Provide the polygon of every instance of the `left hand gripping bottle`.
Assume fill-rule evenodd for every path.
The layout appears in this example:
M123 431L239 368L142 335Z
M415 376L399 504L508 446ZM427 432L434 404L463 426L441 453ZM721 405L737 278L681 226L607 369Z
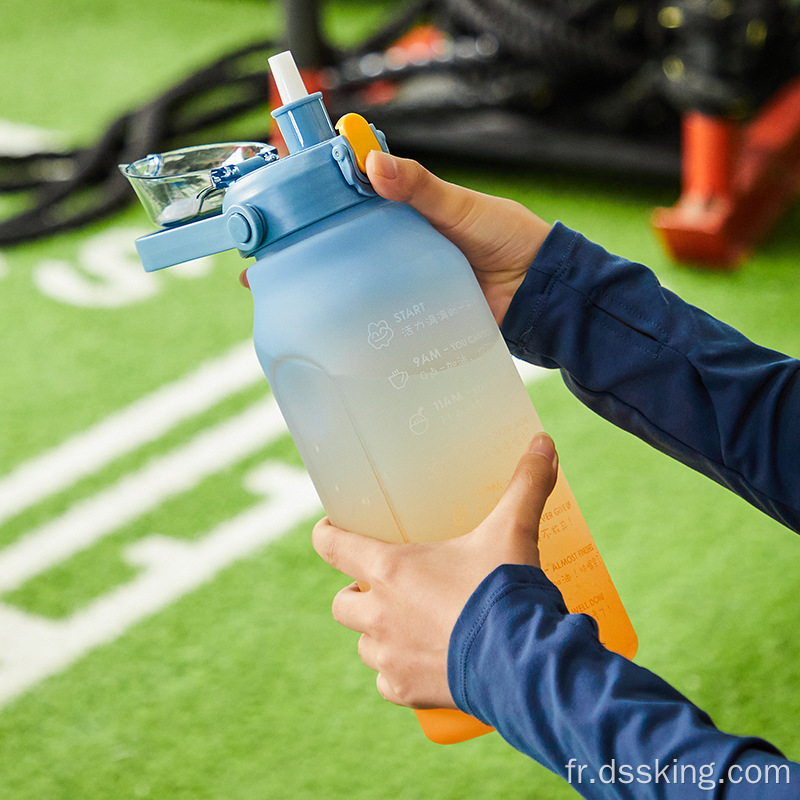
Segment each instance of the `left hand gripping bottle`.
M530 439L543 428L465 256L410 207L377 197L365 174L365 158L370 149L387 149L383 135L358 115L348 114L333 129L320 93L308 95L289 52L269 59L284 104L272 112L290 153L281 159L273 147L250 143L192 148L155 155L121 167L161 230L137 240L137 249L148 272L233 248L257 260L245 272L254 299L254 339L257 356L329 518L336 526L392 542L434 541L462 535L477 527L497 503ZM588 612L598 623L601 642L630 658L637 647L636 635L562 473L541 517L540 548L543 570L559 588L570 611ZM457 710L428 710L416 712L427 736L440 744L462 741L492 729Z

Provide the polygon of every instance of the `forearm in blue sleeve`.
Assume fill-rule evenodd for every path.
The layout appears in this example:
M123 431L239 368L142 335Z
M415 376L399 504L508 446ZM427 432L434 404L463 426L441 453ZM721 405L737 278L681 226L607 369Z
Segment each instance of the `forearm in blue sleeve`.
M651 672L604 648L598 641L595 622L586 615L568 614L557 588L537 568L511 564L494 570L469 599L451 636L447 677L457 707L493 726L510 744L568 781L585 798L688 800L704 798L719 800L796 800L800 795L800 765L786 760L774 747L759 738L730 736L718 730L704 712Z
M509 308L501 328L512 353L520 358L549 368L559 368L568 387L584 403L610 421L730 489L787 526L800 532L800 373L800 361L756 345L734 329L685 302L659 284L652 270L611 254L558 222L541 248Z

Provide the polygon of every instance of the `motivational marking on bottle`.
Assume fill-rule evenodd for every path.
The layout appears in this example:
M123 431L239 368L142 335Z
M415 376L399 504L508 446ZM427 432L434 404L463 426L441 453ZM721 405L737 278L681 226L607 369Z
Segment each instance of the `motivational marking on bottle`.
M433 362L442 357L441 351L437 348L433 348L413 358L413 362L416 367L424 366Z
M425 309L424 303L418 303L400 310L394 313L394 318L396 322L400 323L424 313Z
M572 504L569 500L557 506L547 509L543 512L540 523L540 541L547 539L569 529L572 523L570 513L572 508ZM575 559L587 555L583 550L573 554Z
M400 390L404 388L409 380L409 373L404 370L395 369L393 373L389 377L390 382L395 389Z
M422 380L426 380L442 373L448 370L463 366L468 363L468 359L466 355L444 360L433 366L427 367L421 370L419 375Z
M392 315L394 322L401 326L397 329L401 335L408 337L449 320L471 309L475 305L472 300L431 311L423 302L416 303L396 311Z
M394 331L384 319L378 322L369 323L368 327L367 336L368 343L376 350L384 347L388 347L394 336Z
M446 351L456 351L482 342L494 334L490 328L486 328L476 333L468 335L450 343L451 344L443 349Z
M558 587L584 579L602 567L601 558L593 542L588 544L549 563L543 563L542 568L550 580ZM563 520L549 526L540 528L540 541L556 535L569 528L569 520ZM601 593L594 602L604 599ZM598 609L600 613L605 613L602 609ZM593 610L592 615L598 617ZM570 503L565 504L568 508ZM573 613L577 610L571 609Z
M409 423L409 427L412 432L417 435L421 435L427 432L430 423L428 418L425 416L423 408L419 408L417 412L410 417Z

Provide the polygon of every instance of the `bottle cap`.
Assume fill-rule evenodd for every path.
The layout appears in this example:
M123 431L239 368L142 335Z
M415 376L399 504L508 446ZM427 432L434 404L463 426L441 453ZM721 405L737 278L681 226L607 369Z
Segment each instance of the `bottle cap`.
M209 164L204 176L213 188L203 190L203 211L212 196L216 201L210 215L199 219L182 213L179 218L169 220L170 226L137 240L137 249L146 271L153 271L189 260L235 248L244 256L257 256L275 242L376 196L364 173L366 156L370 149L387 149L383 135L358 115L347 115L341 121L341 136L334 130L320 93L308 94L291 55L288 51L269 58L284 104L272 112L289 150L289 156L273 159L273 148L260 144L256 156L238 164ZM192 194L181 211L194 212L200 198ZM165 218L154 220L163 226Z

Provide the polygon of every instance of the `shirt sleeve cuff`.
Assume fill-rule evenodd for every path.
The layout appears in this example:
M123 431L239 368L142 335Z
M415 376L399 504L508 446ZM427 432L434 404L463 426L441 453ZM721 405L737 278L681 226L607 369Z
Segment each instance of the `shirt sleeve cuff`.
M560 592L540 568L527 565L506 565L497 568L485 578L469 599L462 611L451 635L448 656L448 680L451 693L456 704L461 710L480 719L488 724L493 724L481 718L480 713L471 707L468 695L467 670L471 649L493 609L510 594L522 588L526 589L527 601L535 600L537 605L560 618L569 614Z
M512 299L501 326L501 331L512 354L527 361L549 368L558 368L558 364L547 356L531 350L529 340L548 304L552 293L574 250L582 237L561 223L556 222L541 246L522 283Z

